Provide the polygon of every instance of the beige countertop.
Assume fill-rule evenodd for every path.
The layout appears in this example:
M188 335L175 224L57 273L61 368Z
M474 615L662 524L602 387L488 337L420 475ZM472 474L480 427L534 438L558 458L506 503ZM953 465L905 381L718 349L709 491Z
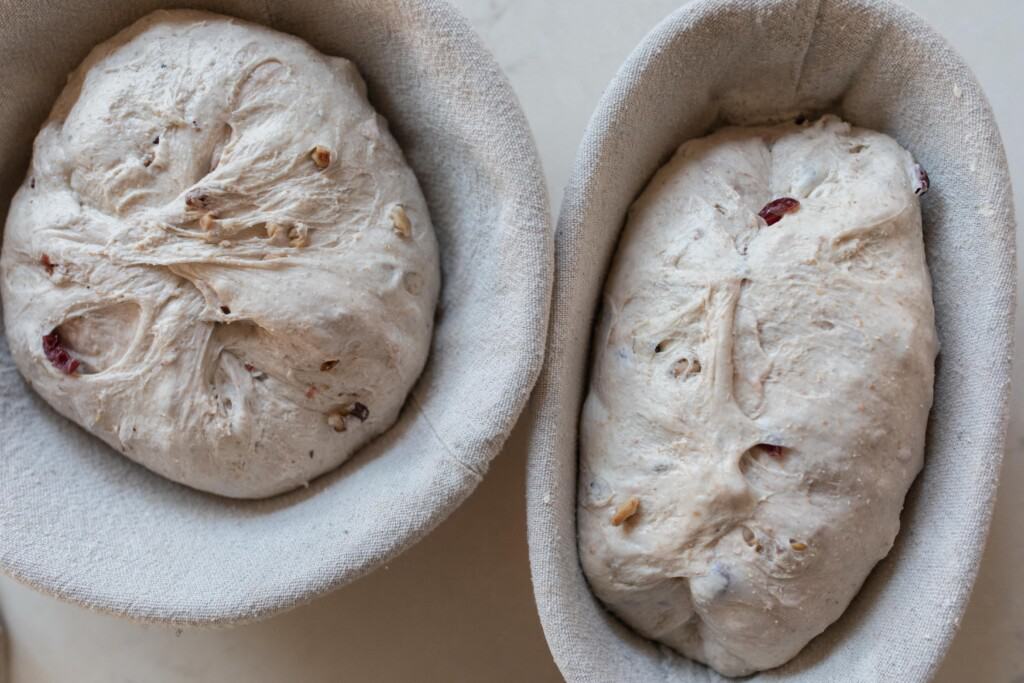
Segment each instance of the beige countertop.
M431 536L381 570L323 599L266 621L227 629L182 629L129 622L66 605L0 577L0 610L9 633L10 683L99 683L212 681L258 683L284 681L560 681L548 652L532 602L525 536L524 481L526 430L521 423L477 492ZM605 85L633 47L652 26L682 2L676 0L456 0L508 73L534 128L556 210L585 125ZM1024 683L1024 595L1019 578L1024 562L1024 460L1024 363L1017 359L1007 456L991 536L967 616L937 679L941 683ZM904 0L937 27L965 56L989 94L1008 150L1019 208L1024 202L1024 3L1019 0ZM1024 325L1018 314L1018 337Z

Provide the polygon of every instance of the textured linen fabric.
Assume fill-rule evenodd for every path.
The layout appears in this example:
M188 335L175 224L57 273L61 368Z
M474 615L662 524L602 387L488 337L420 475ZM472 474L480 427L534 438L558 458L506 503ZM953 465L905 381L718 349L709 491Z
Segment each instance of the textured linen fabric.
M26 170L33 138L67 77L92 47L154 9L185 5L239 17L302 37L323 53L352 59L368 84L371 103L388 121L423 189L441 248L442 288L430 358L397 423L338 469L313 481L307 489L261 501L235 501L193 491L146 471L52 411L18 376L4 342L0 347L0 569L37 589L88 606L140 619L193 623L227 623L255 618L301 603L363 575L419 540L451 512L477 485L521 412L541 366L550 297L553 246L548 203L535 146L518 103L499 67L453 8L437 0L328 0L248 2L244 0L105 2L101 0L0 0L0 218Z
M605 275L628 208L649 179L683 141L704 134L717 123L738 123L807 111L833 110L854 124L889 134L909 150L931 175L932 189L922 200L926 251L933 282L940 350L924 468L907 499L895 548L876 568L846 613L788 664L756 676L752 680L821 681L925 681L936 671L965 608L987 533L1005 438L1015 296L1015 240L1011 192L1004 152L987 101L966 65L934 31L909 11L882 0L703 0L684 7L661 23L633 53L608 88L586 132L566 194L556 234L556 275L547 360L531 406L535 423L528 470L528 524L534 589L542 623L556 662L569 681L724 681L709 669L638 636L608 613L590 592L578 562L575 519L578 417L586 391L589 343Z

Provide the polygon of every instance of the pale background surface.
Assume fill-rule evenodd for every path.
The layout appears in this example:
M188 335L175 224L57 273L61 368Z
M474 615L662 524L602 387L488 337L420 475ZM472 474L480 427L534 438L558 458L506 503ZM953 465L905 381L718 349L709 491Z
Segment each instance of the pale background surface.
M465 504L431 536L384 569L332 595L268 621L229 629L199 630L136 624L65 605L0 577L0 611L8 629L11 683L75 682L98 683L213 681L257 683L285 681L559 681L534 612L526 555L524 497L525 427L521 423L481 486ZM507 71L535 131L556 210L584 128L604 86L640 38L683 0L455 0ZM1007 457L992 531L977 587L961 630L937 679L941 683L1024 683L1024 594L1019 579L1024 562L1024 460L1024 362L1017 358ZM1017 0L904 0L942 32L971 64L990 98L1007 147L1019 208L1024 202L1024 3ZM1024 315L1018 314L1018 339L1024 329Z

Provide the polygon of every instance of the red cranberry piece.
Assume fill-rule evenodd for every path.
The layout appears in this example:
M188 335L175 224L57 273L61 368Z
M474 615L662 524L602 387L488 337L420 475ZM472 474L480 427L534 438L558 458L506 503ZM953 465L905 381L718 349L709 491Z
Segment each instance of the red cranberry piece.
M255 368L252 364L248 363L244 363L244 366L245 370L251 373L255 370Z
M80 366L80 362L69 354L63 345L59 332L55 329L49 334L42 337L43 349L45 355L52 365L63 372L68 375L73 375Z
M47 275L52 275L55 269L55 267L47 253L43 253L40 258L40 264L43 266L47 273Z
M919 196L927 193L930 187L930 181L927 173L920 164L915 164L914 168L916 179L914 190L915 195Z
M771 201L762 208L758 214L765 221L768 226L775 224L785 215L797 211L800 207L800 202L793 198L783 197Z
M188 208L196 210L200 210L208 208L209 196L203 189L193 189L188 192L185 197L185 203Z
M355 417L361 421L365 421L369 415L368 407L359 402L354 402L347 410L347 414Z

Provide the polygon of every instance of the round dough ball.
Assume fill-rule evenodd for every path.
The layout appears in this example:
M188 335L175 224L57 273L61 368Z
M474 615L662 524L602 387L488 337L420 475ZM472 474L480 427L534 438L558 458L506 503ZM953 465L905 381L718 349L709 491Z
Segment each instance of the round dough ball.
M37 138L28 178L12 202L6 226L0 269L7 339L20 372L52 406L133 460L172 480L230 497L261 497L287 491L342 463L358 448L393 424L428 355L440 276L436 241L423 196L385 122L367 102L365 85L350 61L323 55L295 37L226 17L194 11L162 11L148 16L93 50L69 81Z

